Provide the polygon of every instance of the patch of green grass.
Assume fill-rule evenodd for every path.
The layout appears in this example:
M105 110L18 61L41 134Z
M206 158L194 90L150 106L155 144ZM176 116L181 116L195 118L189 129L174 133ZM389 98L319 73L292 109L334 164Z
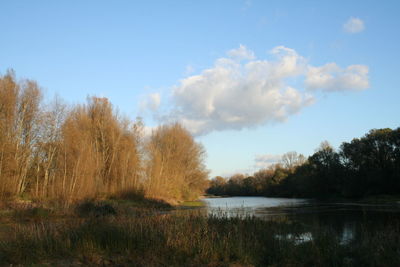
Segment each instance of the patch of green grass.
M183 207L204 207L205 205L206 204L202 201L198 200L199 201L186 201L181 203L180 206Z
M162 210L167 209L172 209L172 205L164 201L155 199L150 199L146 198L141 200L121 199L112 199L105 201L107 203L114 204L120 207L128 207L142 209L155 209Z
M140 208L147 209L171 209L172 205L162 200L149 198L145 197L144 192L140 191L127 190L115 194L108 198L105 202L111 204L115 204L119 206L130 207Z
M110 196L109 199L122 200L139 201L141 201L145 200L145 194L143 190L134 190L130 189L132 190L126 190L118 192Z

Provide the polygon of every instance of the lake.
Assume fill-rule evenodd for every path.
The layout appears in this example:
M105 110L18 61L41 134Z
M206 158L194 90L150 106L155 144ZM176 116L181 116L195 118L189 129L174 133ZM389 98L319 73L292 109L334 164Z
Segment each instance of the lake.
M375 231L383 228L388 225L400 224L400 204L397 202L390 204L365 204L353 202L328 202L305 199L283 198L251 197L229 197L225 198L206 198L202 200L206 203L206 208L209 215L220 216L254 216L266 220L283 220L288 221L302 225L306 230L299 238L300 241L307 241L312 239L312 232L317 229L325 229L328 231L334 231L343 243L353 241L361 231Z

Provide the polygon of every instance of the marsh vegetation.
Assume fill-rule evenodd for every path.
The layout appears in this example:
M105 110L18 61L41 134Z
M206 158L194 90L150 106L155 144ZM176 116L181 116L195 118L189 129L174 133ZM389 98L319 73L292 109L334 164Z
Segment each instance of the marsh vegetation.
M37 213L35 220L30 214L20 215L17 222L15 218L8 218L14 223L2 228L2 241L0 245L0 261L5 264L80 265L157 266L396 266L400 261L399 249L400 235L400 227L399 220L384 221L371 231L369 219L357 222L356 226L359 230L352 240L344 242L337 233L337 229L327 224L311 225L294 220L289 217L276 217L271 220L265 220L250 215L226 216L222 213L211 215L204 214L204 210L177 210L171 212L158 208L152 210L121 205L114 202L92 204L90 208L86 202L86 209L103 210L107 204L113 212L84 212L84 216L76 208L68 215Z

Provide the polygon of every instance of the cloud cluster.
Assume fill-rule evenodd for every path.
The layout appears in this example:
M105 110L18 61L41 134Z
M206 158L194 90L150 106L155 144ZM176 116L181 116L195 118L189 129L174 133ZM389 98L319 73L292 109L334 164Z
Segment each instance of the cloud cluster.
M240 45L238 49L233 49L227 52L227 55L232 58L240 60L253 60L255 57L254 52L247 49L244 45Z
M344 31L352 34L362 32L365 28L364 23L361 19L357 18L351 17L343 26Z
M343 69L338 66L334 63L330 63L320 67L314 67L310 66L306 76L305 84L308 89L319 89L327 91L340 91L357 90L361 90L365 89L369 87L368 74L368 67L363 65L352 65L347 67Z
M270 51L271 59L257 59L254 52L241 45L238 49L234 49L227 52L227 57L223 57L216 60L213 67L203 70L200 74L190 76L180 81L178 85L172 88L171 97L168 102L171 107L169 113L159 117L162 122L179 121L195 135L200 135L215 131L249 128L270 123L282 122L292 115L297 113L315 101L313 94L318 90L327 92L349 90L360 90L368 87L368 67L361 65L353 65L342 69L333 62L320 67L311 66L304 57L298 54L295 50L282 46L276 47ZM159 95L151 95L146 105L154 111L160 104ZM289 81L300 80L305 84L299 89L290 85Z

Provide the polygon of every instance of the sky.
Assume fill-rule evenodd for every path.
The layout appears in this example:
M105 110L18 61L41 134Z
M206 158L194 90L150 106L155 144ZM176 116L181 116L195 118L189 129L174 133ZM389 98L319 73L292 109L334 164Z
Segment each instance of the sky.
M400 126L400 51L400 17L400 1L310 1L262 1L250 0L208 1L82 1L0 0L0 73L5 74L8 69L14 69L18 78L35 79L44 90L46 102L56 94L71 104L83 103L88 96L107 97L120 112L133 119L140 115L149 131L158 125L177 121L183 124L204 147L207 153L206 164L211 177L218 175L227 176L240 172L249 174L278 160L282 154L293 150L308 156L325 140L338 150L340 144L362 136L374 128L396 128Z

